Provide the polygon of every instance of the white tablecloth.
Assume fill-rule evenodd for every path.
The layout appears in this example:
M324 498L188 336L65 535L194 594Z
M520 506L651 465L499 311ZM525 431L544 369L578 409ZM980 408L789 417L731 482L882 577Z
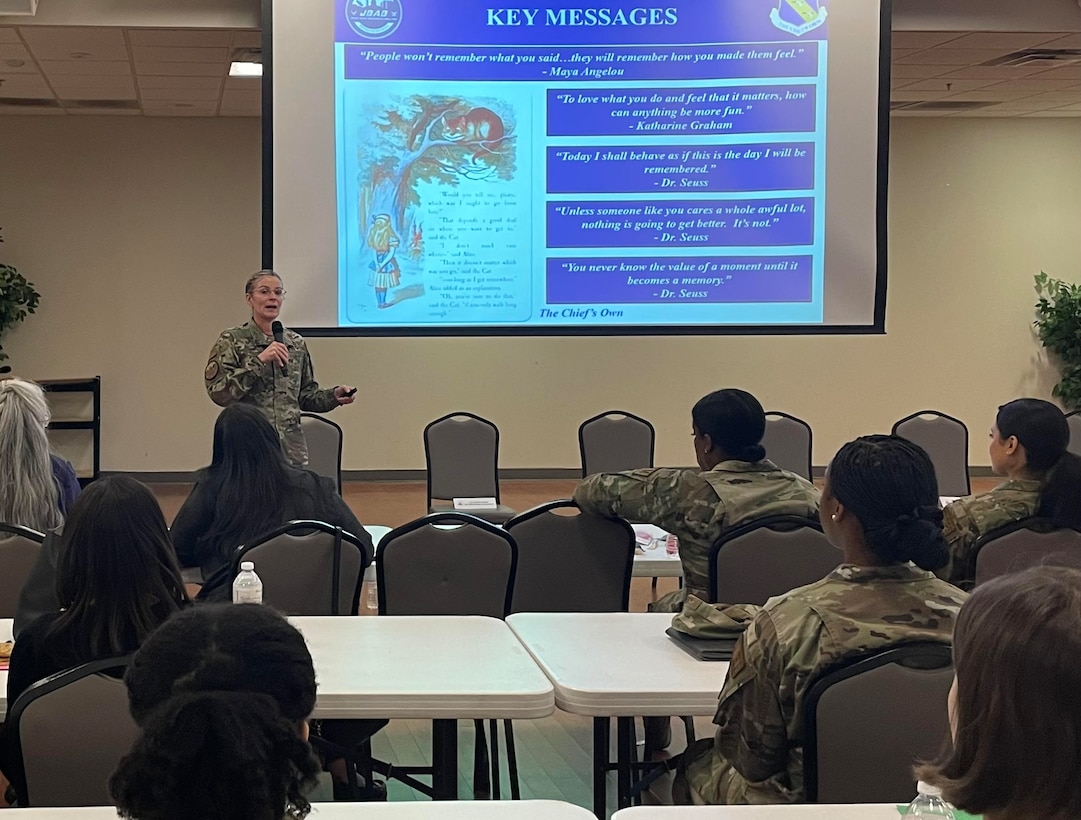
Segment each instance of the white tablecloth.
M895 804L836 805L816 804L810 805L759 806L676 807L670 806L643 806L624 809L613 814L612 820L901 820Z
M589 820L594 816L583 808L559 801L492 801L480 802L463 801L459 802L415 802L354 804L348 803L333 803L315 804L309 817L315 820L356 820L360 818L378 820L484 820ZM116 809L109 807L67 808L18 809L19 817L25 820L116 820Z

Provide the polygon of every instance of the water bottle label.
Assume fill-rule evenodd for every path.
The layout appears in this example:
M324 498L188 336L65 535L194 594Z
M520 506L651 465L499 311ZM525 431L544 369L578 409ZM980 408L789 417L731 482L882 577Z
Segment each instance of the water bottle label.
M258 604L262 604L262 590L258 588L248 588L244 589L234 589L233 602L237 604L251 603Z

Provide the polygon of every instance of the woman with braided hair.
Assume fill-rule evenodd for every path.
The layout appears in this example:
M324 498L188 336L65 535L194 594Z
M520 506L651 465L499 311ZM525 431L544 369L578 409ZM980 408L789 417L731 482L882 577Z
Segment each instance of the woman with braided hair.
M143 732L110 780L110 789L121 817L145 820L276 820L305 817L311 809L305 795L321 770L308 742L308 718L315 706L316 684L312 658L300 633L272 609L254 605L208 605L184 611L157 630L137 652L126 675L131 714Z
M824 533L843 554L843 563L825 579L773 599L757 610L735 648L714 721L719 726L714 737L690 746L672 788L676 802L699 804L787 803L804 800L802 775L804 726L801 705L811 683L827 669L865 653L908 642L951 642L953 624L966 594L931 574L948 561L934 468L927 454L913 443L895 436L866 436L842 446L827 471L820 509Z

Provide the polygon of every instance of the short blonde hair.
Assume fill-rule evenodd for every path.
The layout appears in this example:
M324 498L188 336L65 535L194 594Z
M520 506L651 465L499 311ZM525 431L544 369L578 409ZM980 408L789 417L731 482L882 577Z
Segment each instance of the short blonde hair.
M245 286L245 294L251 294L254 289L255 283L262 278L267 277L274 277L278 279L279 283L284 284L283 280L280 274L270 269L263 269L252 274L247 280Z

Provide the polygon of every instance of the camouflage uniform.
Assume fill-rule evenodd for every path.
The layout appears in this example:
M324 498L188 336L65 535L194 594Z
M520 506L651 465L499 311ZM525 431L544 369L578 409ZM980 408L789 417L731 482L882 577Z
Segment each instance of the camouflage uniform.
M677 536L685 589L666 595L650 607L654 611L679 611L688 592L708 601L709 584L708 573L710 548L724 532L750 520L780 514L818 517L819 492L812 484L796 474L782 470L767 460L752 463L732 460L720 463L708 472L667 468L637 470L621 473L602 473L584 479L574 492L574 499L582 510L604 515L618 516L634 522L653 524Z
M327 412L339 406L332 389L322 389L315 380L311 360L303 337L286 328L284 334L289 356L286 375L282 375L281 366L275 362L262 363L257 356L273 341L273 337L265 335L252 320L242 326L223 331L212 349L204 375L206 389L212 401L223 407L238 402L247 403L263 411L278 433L285 453L292 465L304 467L309 459L300 421L300 412Z
M1016 479L1007 481L988 493L962 498L946 506L944 510L944 532L950 551L950 563L946 577L951 583L969 586L974 582L976 557L974 551L976 542L990 531L1006 524L1035 515L1042 487L1042 481Z
M845 564L820 581L770 600L759 610L736 645L713 723L719 725L714 739L699 741L689 749L672 789L677 802L697 804L755 804L797 802L803 800L803 700L809 686L823 670L853 655L902 643L920 641L951 643L954 623L966 593L909 564L884 567L863 567Z

